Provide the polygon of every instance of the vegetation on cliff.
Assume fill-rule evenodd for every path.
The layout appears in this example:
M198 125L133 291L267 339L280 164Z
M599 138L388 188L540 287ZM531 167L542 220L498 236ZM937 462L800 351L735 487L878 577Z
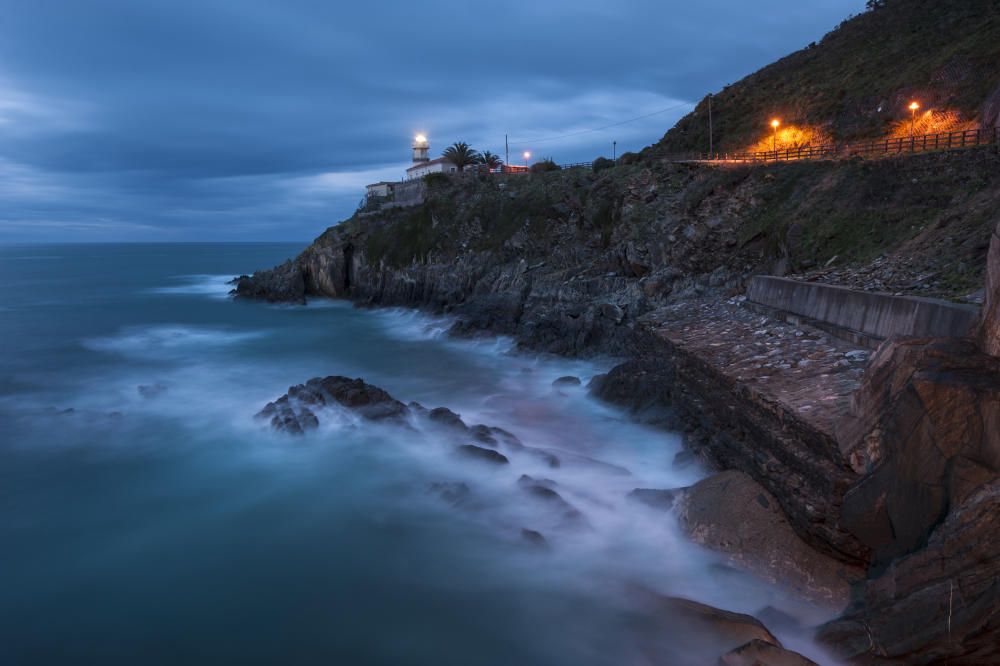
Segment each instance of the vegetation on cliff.
M968 123L994 124L997 120L1000 79L1000 4L994 0L883 0L872 9L846 21L819 41L758 71L716 93L712 99L715 150L723 152L746 149L770 134L769 119L779 117L785 126L811 128L838 141L886 135L901 124L908 125L910 100L920 100L923 114L930 111L939 121L926 123L924 131L937 131ZM655 147L661 152L708 151L708 97L690 114L679 121Z

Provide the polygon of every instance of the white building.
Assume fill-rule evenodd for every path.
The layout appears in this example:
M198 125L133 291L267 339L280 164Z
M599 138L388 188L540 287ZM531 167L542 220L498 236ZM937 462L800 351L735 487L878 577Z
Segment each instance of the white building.
M413 165L406 170L406 179L417 179L432 173L453 173L458 171L458 167L445 158L429 159L429 143L424 135L416 135L413 145Z
M367 194L368 199L377 198L386 198L392 195L395 182L384 181L372 184L366 186Z

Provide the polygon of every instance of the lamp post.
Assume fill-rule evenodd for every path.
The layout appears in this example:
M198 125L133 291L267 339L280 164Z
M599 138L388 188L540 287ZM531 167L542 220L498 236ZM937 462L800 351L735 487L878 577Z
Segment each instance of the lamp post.
M523 155L525 162L525 167L527 170L529 159L530 161L531 154L529 151L524 151Z
M616 153L616 146L617 142L615 141L613 141L613 161L617 162L615 161L617 160Z
M773 129L772 144L772 152L776 152L777 131L781 121L777 119L773 119L770 123Z
M912 101L908 108L911 110L911 117L910 138L913 139L915 132L915 113L920 107L919 103L915 101Z

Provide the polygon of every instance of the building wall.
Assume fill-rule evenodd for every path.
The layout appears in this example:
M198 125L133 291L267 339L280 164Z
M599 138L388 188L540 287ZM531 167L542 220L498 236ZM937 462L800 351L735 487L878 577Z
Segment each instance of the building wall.
M457 172L457 167L449 162L430 162L426 164L415 165L407 170L407 179L419 178L432 173L448 173Z

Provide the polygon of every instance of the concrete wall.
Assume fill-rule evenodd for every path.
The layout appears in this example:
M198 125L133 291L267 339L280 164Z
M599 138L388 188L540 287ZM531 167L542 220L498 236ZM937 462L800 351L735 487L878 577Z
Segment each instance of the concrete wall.
M862 344L875 345L882 340L894 336L945 337L964 337L972 334L980 316L977 306L956 304L941 300L857 291L842 287L769 276L757 276L752 279L747 294L748 302L822 324L822 328Z

